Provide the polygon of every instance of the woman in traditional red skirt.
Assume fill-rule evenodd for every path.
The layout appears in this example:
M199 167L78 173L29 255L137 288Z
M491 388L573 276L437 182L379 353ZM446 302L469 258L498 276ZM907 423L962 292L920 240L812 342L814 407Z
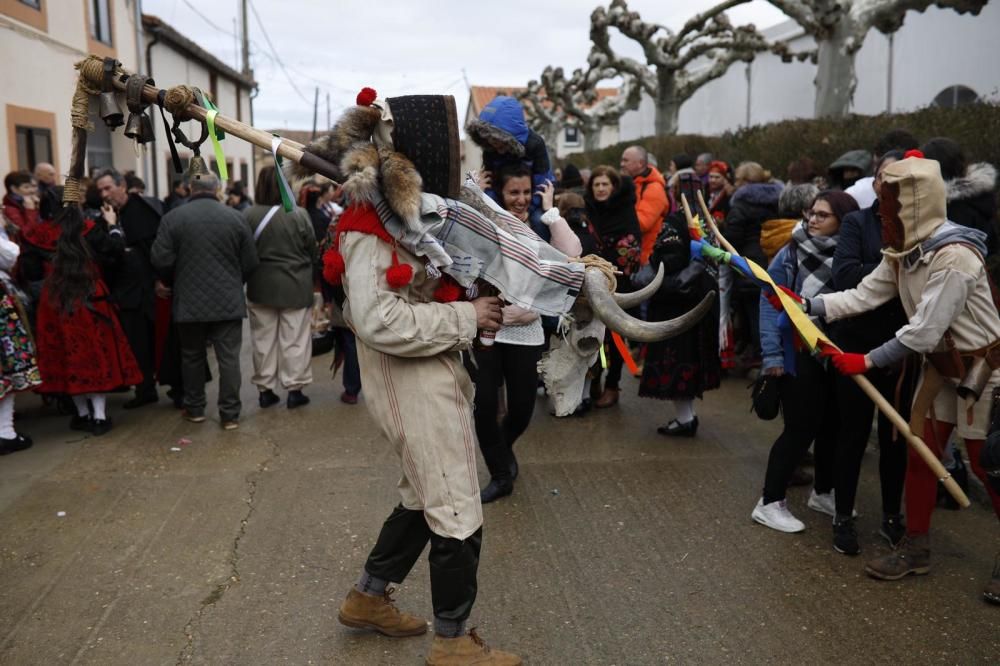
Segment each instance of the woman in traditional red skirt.
M23 235L26 271L37 273L40 266L44 279L37 310L36 336L39 367L43 381L40 393L71 395L78 414L70 421L70 428L102 435L111 429L111 420L106 413L106 393L120 387L141 383L142 375L122 330L102 274L118 262L125 252L124 237L113 212L107 207L103 212L104 223L84 219L78 209L68 209L55 221L40 224Z

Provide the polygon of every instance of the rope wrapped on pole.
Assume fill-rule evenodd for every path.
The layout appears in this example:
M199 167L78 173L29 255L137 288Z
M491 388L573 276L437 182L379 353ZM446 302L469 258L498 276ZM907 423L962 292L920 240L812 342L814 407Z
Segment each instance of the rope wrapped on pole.
M198 105L192 88L182 85L163 90L151 85L145 85L142 92L142 99L151 104L161 105L161 94L163 107L175 117L207 123L208 110ZM338 171L336 166L314 154L306 151L303 144L283 138L277 150L278 154L336 182L338 177ZM272 134L254 127L220 113L213 118L216 127L267 151L271 151ZM90 56L76 65L84 85L97 94L103 77L103 60L96 56ZM111 82L117 90L124 91L130 74L119 66Z

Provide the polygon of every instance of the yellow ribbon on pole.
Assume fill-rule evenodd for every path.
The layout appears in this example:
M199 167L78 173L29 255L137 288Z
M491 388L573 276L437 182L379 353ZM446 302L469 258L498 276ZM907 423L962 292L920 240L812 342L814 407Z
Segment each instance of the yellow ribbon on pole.
M911 430L907 422L864 375L849 375L883 414L888 418L963 509L970 506L970 500L955 480L921 438ZM754 277L763 281L772 288L780 300L785 311L801 337L811 350L815 351L821 342L839 352L839 348L831 342L804 312L799 304L776 285L764 269L752 261L742 258L749 267ZM698 192L698 199L707 223L724 249L734 256L740 256L736 249L723 236L709 213L702 194ZM682 199L685 213L691 220L691 214L686 199Z

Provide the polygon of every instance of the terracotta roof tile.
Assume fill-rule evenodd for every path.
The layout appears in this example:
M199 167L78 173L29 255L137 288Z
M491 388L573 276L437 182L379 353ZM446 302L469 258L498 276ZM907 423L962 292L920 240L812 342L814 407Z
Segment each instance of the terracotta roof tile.
M526 87L508 86L470 86L470 99L472 100L473 110L476 115L493 99L499 95L506 95L515 97L526 90ZM606 87L597 89L598 95L598 100L602 100L608 97L616 96L619 91L617 88Z

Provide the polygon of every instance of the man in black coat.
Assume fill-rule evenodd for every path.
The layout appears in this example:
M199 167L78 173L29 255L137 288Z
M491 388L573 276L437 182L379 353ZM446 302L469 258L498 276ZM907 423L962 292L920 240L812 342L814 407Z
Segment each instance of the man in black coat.
M152 248L152 261L164 282L171 285L173 296L173 319L176 324L181 346L185 417L196 424L205 421L206 343L212 342L219 368L219 386L218 403L222 428L229 430L237 428L241 405L239 394L241 382L240 357L243 323L247 313L243 284L259 263L255 243L249 228L241 215L219 201L219 179L212 174L200 174L190 181L190 202L171 211L164 217Z
M120 323L143 375L143 383L135 387L135 396L123 405L126 410L157 402L158 398L155 381L155 289L156 277L150 258L151 249L163 214L162 204L158 199L128 192L125 177L111 168L99 175L95 183L105 204L111 205L118 212L118 222L126 237L126 250L122 262L108 280L112 297L118 309Z

